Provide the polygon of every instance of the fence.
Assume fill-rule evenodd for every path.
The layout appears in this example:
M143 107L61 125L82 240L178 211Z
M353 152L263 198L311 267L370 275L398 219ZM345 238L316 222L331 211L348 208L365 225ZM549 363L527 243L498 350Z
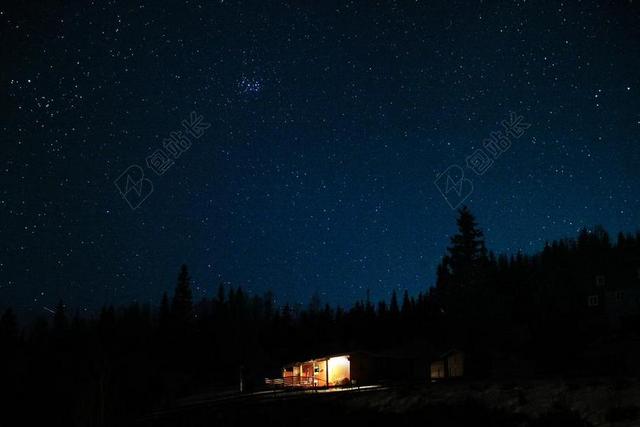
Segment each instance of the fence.
M265 378L265 384L271 386L275 388L280 387L300 387L304 388L327 387L326 380L317 377L311 376L287 376L289 377L269 379L271 378Z

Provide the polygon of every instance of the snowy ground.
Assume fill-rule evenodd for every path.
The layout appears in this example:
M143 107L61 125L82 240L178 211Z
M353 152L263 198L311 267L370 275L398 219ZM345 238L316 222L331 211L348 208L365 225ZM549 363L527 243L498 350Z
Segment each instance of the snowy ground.
M619 379L594 378L575 380L544 380L511 382L467 381L434 383L425 385L374 387L358 390L273 392L193 398L183 401L183 405L159 412L139 425L159 426L168 425L199 426L220 425L304 425L308 426L389 424L396 425L460 426L464 425L542 427L563 426L640 426L640 382L636 379Z
M400 414L414 411L426 406L449 405L457 406L473 401L489 408L515 414L521 414L531 419L538 418L559 409L573 411L590 424L596 426L612 425L611 421L616 420L615 426L640 426L640 381L633 379L615 380L604 378L597 379L524 381L507 383L483 382L438 383L425 387L397 388L369 396L353 396L350 405L363 410Z

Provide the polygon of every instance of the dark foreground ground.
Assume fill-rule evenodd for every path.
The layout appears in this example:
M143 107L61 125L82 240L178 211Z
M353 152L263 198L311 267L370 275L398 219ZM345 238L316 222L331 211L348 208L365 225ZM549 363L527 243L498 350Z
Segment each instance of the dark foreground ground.
M194 398L184 402L184 406L159 412L138 422L138 426L168 426L175 427L255 425L294 426L378 425L399 426L563 426L640 426L640 382L636 379L590 379L572 381L554 380L508 383L467 382L410 386L385 387L362 390L308 393L264 393L219 399L208 397Z

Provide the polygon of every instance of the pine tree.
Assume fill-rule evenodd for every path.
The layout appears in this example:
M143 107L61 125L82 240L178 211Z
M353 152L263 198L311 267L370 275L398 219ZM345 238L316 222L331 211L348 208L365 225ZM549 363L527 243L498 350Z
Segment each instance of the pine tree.
M167 292L165 291L162 296L159 311L159 322L160 328L166 328L170 321L171 315L171 311L169 299Z
M172 303L172 314L174 319L179 322L188 321L192 314L193 309L191 285L191 280L188 271L187 266L183 264L180 271Z
M380 300L377 307L377 316L381 319L386 320L387 308L386 304L384 300Z
M312 295L310 300L308 309L311 314L315 314L319 312L322 306L322 302L319 293L315 290Z
M405 288L403 295L403 300L401 310L402 315L405 317L409 317L410 314L412 310L412 303L407 290Z
M16 338L18 335L18 329L16 317L12 309L11 308L7 308L0 319L0 338Z
M468 208L465 206L458 211L457 225L458 231L451 239L451 244L447 249L447 254L443 259L437 270L437 286L441 307L444 311L451 310L461 311L474 304L473 300L481 290L488 258L482 231L478 227L477 222Z
M392 292L389 310L390 313L394 318L398 316L399 312L399 309L397 295L395 288Z
M64 331L67 327L67 318L65 312L65 305L61 299L56 307L54 314L53 325L55 331L59 332Z
M451 238L451 246L448 248L450 272L453 280L463 285L470 285L474 277L474 272L483 264L486 259L487 253L485 246L484 237L482 232L478 227L474 217L466 206L459 210L459 216L457 220L458 233Z
M263 299L264 303L263 302L264 311L263 309L264 317L267 319L271 319L273 316L273 305L275 298L274 293L270 290L268 290L264 295Z
M224 283L220 281L217 294L217 303L221 305L225 303L225 292Z

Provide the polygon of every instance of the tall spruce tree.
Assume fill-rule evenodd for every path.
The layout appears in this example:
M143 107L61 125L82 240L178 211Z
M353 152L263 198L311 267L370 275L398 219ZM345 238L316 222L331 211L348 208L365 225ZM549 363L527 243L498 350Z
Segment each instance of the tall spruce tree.
M191 283L190 285L191 280L188 271L187 266L183 264L180 271L172 303L172 315L175 320L179 322L187 321L191 318L193 307L192 298Z
M400 311L399 308L396 290L394 289L393 289L390 302L389 311L392 316L392 317L396 318L399 314Z
M451 239L451 245L447 248L447 252L437 270L437 286L439 302L443 310L464 310L471 303L470 299L476 297L484 278L484 272L487 262L487 252L482 231L480 230L474 217L468 208L464 205L458 212L457 225L458 231Z

